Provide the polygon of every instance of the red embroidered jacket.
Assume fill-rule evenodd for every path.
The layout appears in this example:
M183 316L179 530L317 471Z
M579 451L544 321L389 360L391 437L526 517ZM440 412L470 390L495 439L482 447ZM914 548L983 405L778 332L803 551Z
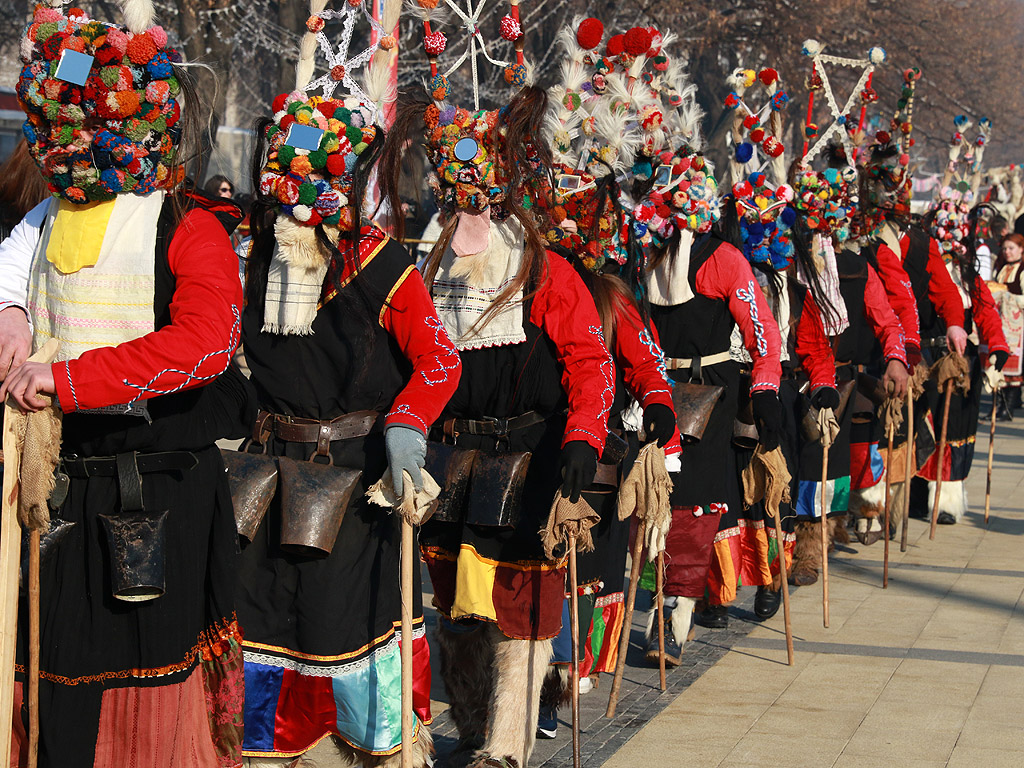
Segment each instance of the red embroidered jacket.
M239 341L242 294L238 276L238 260L225 230L212 212L196 208L186 214L177 228L168 248L168 262L176 285L170 306L171 324L135 340L115 346L90 350L73 360L53 364L52 371L61 407L65 412L124 404L206 384L225 370Z
M645 326L635 304L623 302L617 306L614 358L623 372L627 388L643 409L652 404L663 404L674 411L671 393L671 385L666 371L664 355L657 338L656 330ZM678 427L665 449L666 455L676 454L682 450Z
M710 298L727 300L730 312L740 329L746 349L752 358L751 393L760 390L778 391L781 377L781 335L768 303L753 274L750 265L739 250L729 244L721 244L697 272L695 282L697 292Z
M601 324L593 299L579 276L568 262L558 254L547 251L548 268L530 305L530 321L542 329L555 345L558 358L563 367L562 384L569 400L568 419L562 444L575 440L585 440L600 455L604 448L609 412L614 398L615 384L614 364L603 340Z
M820 312L812 296L808 292L797 330L796 352L809 376L812 390L822 386L836 387L834 354L824 330ZM874 268L867 264L868 274L865 289L864 315L882 346L885 361L896 359L906 365L906 344L902 326L888 302L883 284Z
M978 328L981 339L987 346L990 353L1000 351L1011 352L1005 337L1001 317L996 307L994 299L986 282L976 275L971 293L973 319Z

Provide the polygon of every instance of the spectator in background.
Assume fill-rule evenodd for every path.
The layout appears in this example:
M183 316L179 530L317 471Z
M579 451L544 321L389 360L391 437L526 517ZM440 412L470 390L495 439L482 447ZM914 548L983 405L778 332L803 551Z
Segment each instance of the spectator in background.
M1024 379L1021 361L1024 354L1024 292L1022 261L1024 254L1024 235L1013 233L1005 236L993 272L995 283L991 285L993 295L1000 312L1004 334L1011 352L1011 356L1003 372L1007 382L999 409L999 417L1002 421L1008 418L1004 408L1013 411L1021 406L1021 387Z
M208 178L204 186L204 193L207 197L212 199L223 198L232 198L234 195L234 185L227 177L218 174Z
M0 241L7 238L12 230L28 212L47 197L49 192L47 183L40 173L38 167L29 153L26 141L22 139L16 146L8 159L0 167Z

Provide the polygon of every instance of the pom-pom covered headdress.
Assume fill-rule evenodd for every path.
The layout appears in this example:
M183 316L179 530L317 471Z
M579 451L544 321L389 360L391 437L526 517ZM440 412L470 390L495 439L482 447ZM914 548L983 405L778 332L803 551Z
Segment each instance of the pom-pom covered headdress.
M789 97L776 70L767 66L756 72L750 69L737 68L726 81L732 89L725 99L725 108L734 111L732 135L733 151L732 174L734 183L739 183L749 172L751 166L759 172L770 166L776 184L785 182L784 144L781 139L783 131L781 114L789 102ZM757 85L763 92L763 104L753 102L751 89Z
M387 72L396 44L389 31L394 29L401 7L401 0L388 0L380 23L367 11L366 0L347 0L342 10L326 10L327 0L312 0L296 71L296 90L276 97L273 103L273 123L267 127L268 157L260 178L260 194L277 202L281 211L301 224L312 226L323 223L351 231L360 224L361 213L350 206L354 169L359 157L377 140L382 129L375 124L381 118L384 102L394 95L387 93ZM365 18L375 33L369 47L350 57L349 48L358 19ZM327 20L342 20L342 37L336 48L324 33ZM313 78L317 46L327 60L328 73ZM369 68L362 84L355 77L360 67ZM339 85L349 93L340 98L332 98ZM309 94L319 88L323 96Z
M73 7L64 15L57 4L38 6L21 42L22 71L16 87L19 101L28 116L23 128L30 152L47 179L51 191L74 204L114 199L119 193L147 194L158 188L174 186L181 179L171 177L179 137L179 83L171 64L180 62L180 55L168 45L167 33L159 26L153 26L153 3L128 0L122 4L126 26L116 26L89 19L83 11Z
M792 206L794 190L785 183L773 189L762 172L755 172L748 179L733 185L733 202L736 206L742 237L742 251L749 261L770 266L777 271L782 271L790 265L794 257L794 249L790 232L796 220L796 214Z
M985 147L991 134L991 121L984 117L979 120L978 135L972 144L967 141L966 135L972 124L966 116L958 115L954 120L955 130L951 139L947 166L936 202L931 211L931 234L939 243L943 259L948 262L954 257L958 258L966 254L970 227L970 213L981 177L981 166Z

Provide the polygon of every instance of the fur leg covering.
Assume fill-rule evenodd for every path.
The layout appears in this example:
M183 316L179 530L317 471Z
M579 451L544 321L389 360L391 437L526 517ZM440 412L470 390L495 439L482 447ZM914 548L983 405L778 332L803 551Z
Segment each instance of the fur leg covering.
M819 522L799 522L796 527L796 536L789 579L791 584L799 586L814 584L817 580L822 561L822 554L820 526Z
M494 652L493 675L494 686L490 702L487 737L481 752L484 757L513 759L519 767L525 768L533 749L536 736L541 691L552 654L552 640L522 640L505 637L494 624L487 626L493 638Z
M939 505L939 513L945 512L952 516L957 523L961 522L968 507L966 486L964 481L954 481L944 480L941 486ZM928 509L929 517L934 506L936 485L936 481L928 481Z
M471 630L454 629L443 619L437 626L436 636L440 653L440 670L450 702L451 717L457 728L461 741L465 743L467 749L475 750L483 744L487 730L488 707L493 688L492 671L495 656L494 639L487 624L481 623Z
M572 697L571 676L571 665L558 664L549 666L542 688L540 702L541 707L558 709L571 704Z
M420 722L417 737L412 746L413 757L412 764L415 768L425 768L432 765L431 756L434 750L433 745L433 738L428 726ZM394 754L385 756L363 755L362 765L366 768L400 768L402 755L401 750Z
M698 598L678 596L665 596L665 605L666 623L670 628L673 636L681 648L687 640L691 639L690 634L693 627L693 614ZM657 610L656 606L647 612L645 636L649 642L654 635L657 622Z
M858 539L862 544L869 545L878 541L882 535L882 525L879 518L884 514L885 492L884 480L869 487L857 490L851 490L850 499L850 509L856 521L856 534Z

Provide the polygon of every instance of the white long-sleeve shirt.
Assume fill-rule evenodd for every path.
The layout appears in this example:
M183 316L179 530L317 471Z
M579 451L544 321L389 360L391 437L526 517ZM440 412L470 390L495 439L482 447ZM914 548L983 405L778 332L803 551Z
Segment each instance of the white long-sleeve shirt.
M12 231L10 236L0 243L0 311L12 305L25 310L27 306L29 279L32 262L41 234L41 230L52 199L48 198L31 210Z

